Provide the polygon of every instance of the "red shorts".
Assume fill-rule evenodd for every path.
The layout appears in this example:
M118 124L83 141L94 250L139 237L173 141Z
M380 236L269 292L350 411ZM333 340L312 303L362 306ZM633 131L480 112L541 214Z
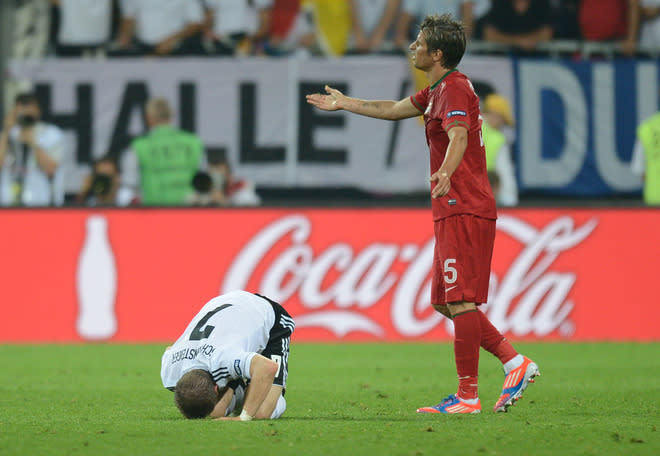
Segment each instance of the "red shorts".
M471 215L465 214L451 216L434 222L435 242L431 298L431 303L443 305L455 302L470 302L478 305L487 302L488 294L491 262L496 230L496 221Z

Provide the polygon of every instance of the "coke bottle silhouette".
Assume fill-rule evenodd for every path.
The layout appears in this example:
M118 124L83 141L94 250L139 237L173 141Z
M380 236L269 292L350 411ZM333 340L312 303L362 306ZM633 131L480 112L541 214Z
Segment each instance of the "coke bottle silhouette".
M76 281L79 310L77 322L77 331L82 338L96 340L108 339L115 334L117 327L117 320L115 314L115 303L117 284L115 260L108 237L107 221L104 216L94 215L87 218L86 225L86 235L78 262L77 277Z

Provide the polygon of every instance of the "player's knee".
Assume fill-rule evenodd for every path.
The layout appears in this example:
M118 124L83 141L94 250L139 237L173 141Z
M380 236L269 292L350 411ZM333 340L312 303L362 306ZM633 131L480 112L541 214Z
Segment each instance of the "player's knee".
M447 305L448 311L452 317L460 313L476 310L476 304L469 302L456 302L454 303L450 303Z

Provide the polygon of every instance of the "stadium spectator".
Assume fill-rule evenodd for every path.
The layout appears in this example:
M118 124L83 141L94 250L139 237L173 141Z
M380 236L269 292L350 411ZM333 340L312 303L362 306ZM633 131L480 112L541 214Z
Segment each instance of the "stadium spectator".
M210 48L212 54L221 55L243 55L264 53L263 49L270 25L273 0L204 0L206 8L206 19L204 27L204 36Z
M519 399L531 380L538 374L538 367L529 358L520 355L477 307L487 301L490 266L496 230L496 205L488 179L483 146L480 137L480 113L478 97L467 77L456 70L465 52L466 38L462 25L448 15L427 17L422 24L417 40L410 45L416 67L427 75L429 85L412 96L398 101L373 101L349 97L326 85L327 95L307 94L307 102L325 111L343 110L370 117L393 120L415 117L423 114L430 153L432 214L434 221L435 243L431 292L431 302L435 309L454 321L454 343L455 359L459 383L457 393L451 394L435 406L418 408L418 413L480 413L481 407L478 392L478 371L480 346L496 356L504 364L505 380L502 392L494 407L495 412L505 411Z
M553 18L553 38L557 39L576 40L581 40L581 35L580 28L578 22L578 13L579 5L581 0L551 0L551 6Z
M117 162L112 156L108 155L97 160L93 163L91 173L84 178L80 191L76 197L76 202L80 205L97 207L126 206L130 205L134 203L134 192L128 191L124 188L120 188L120 174Z
M350 6L347 0L340 1L334 0L303 0L303 9L311 15L313 24L315 25L315 32L319 47L324 55L339 56L344 55L348 49L351 30L351 13Z
M639 27L640 13L639 0L581 0L578 16L582 36L585 40L606 42L610 41L620 43L621 51L624 55L633 55L636 50Z
M526 52L535 52L539 43L550 40L553 36L552 17L548 0L495 0L490 10L483 20L483 36L484 40L509 46L515 50Z
M207 153L208 166L207 170L198 172L193 178L193 184L194 192L189 201L190 205L201 206L257 206L261 204L261 199L257 193L254 184L247 179L234 176L224 151L210 150Z
M204 16L202 6L197 0L120 0L121 19L118 40L111 55L145 55L160 56L197 54L201 53L201 32L203 28Z
M303 0L274 0L271 12L271 18L266 49L267 54L278 55L295 53L307 55L312 54L321 54L316 35L311 12L303 8Z
M461 20L464 24L469 38L474 28L474 18L473 9L475 1L471 0L402 0L401 10L396 23L396 29L394 43L396 47L407 50L408 45L414 40L418 24L427 16L435 14L450 14L455 18Z
M277 419L284 413L286 406L284 396L288 374L288 363L290 339L295 327L294 321L281 305L263 296L237 290L213 298L204 305L174 344L166 349L162 357L161 378L164 387L174 392L174 401L185 418L203 418L208 416L225 419L247 421L254 419ZM197 356L187 356L195 352ZM244 391L244 381L247 385Z
M496 172L498 177L498 191L496 197L497 203L502 206L514 206L518 204L518 192L509 140L503 131L507 127L513 127L515 123L513 117L509 101L504 97L498 94L489 94L483 102L483 115L482 132L486 155L487 170Z
M0 203L4 206L22 205L27 206L61 206L64 201L64 166L66 142L63 131L55 125L41 121L41 110L36 95L32 93L22 93L16 97L14 107L5 117L2 131L0 133Z
M59 24L57 32L55 51L59 57L80 57L84 55L96 56L102 52L111 39L113 6L113 0L96 0L92 2L88 0L50 0L48 1L58 9Z
M349 0L351 16L352 30L351 42L347 53L352 54L377 53L386 53L394 50L393 43L387 41L388 36L388 32L392 31L400 4L400 0Z
M483 23L484 19L490 10L491 9L493 0L473 0L473 6L472 10L473 16L473 30L468 34L474 39L482 40L483 36Z
M173 127L171 108L165 99L156 97L149 100L145 108L145 116L149 131L146 135L136 138L124 155L122 162L122 186L134 193L135 197L144 205L186 205L186 200L193 191L192 180L195 173L205 167L204 148L202 141L197 135Z
M639 41L640 47L644 50L656 50L660 48L660 0L640 0L641 31Z
M643 182L643 197L644 201L647 205L660 206L660 143L657 138L660 138L660 113L657 113L641 123L637 129L637 139L635 143L631 165L631 169L634 174L642 178Z

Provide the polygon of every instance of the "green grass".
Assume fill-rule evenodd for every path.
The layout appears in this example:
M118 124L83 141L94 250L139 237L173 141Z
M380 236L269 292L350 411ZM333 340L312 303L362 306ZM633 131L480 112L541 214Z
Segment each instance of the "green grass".
M162 345L0 345L0 455L232 455L529 455L660 455L659 409L660 397L660 344L547 344L517 344L520 349L538 362L542 375L509 414L493 414L491 410L503 380L499 363L482 350L480 386L483 414L470 416L416 415L417 406L431 405L455 390L456 380L451 345L445 344L293 344L291 352L286 414L280 420L245 423L182 419L173 405L171 393L161 387L159 374Z

